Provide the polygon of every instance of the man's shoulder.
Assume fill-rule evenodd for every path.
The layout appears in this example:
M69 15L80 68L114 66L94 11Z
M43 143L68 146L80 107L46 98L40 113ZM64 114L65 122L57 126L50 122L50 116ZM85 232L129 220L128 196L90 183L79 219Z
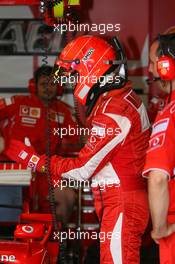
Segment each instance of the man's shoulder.
M152 135L165 131L172 130L172 125L174 128L175 114L175 100L168 104L168 105L164 107L164 109L160 111L157 115L153 125L152 126Z
M33 97L32 99L30 95L15 95L11 97L12 100L17 101L22 101L27 102L25 101L33 100Z
M22 95L13 95L15 96L7 97L1 97L0 99L2 103L3 101L5 107L6 106L7 106L15 104L26 103L24 102L28 101L28 96Z
M120 92L118 95L117 93L110 97L109 101L106 100L105 109L107 111L112 111L116 113L120 113L132 116L133 115L138 114L140 111L144 106L142 101L140 97L135 93L133 89L127 89L120 94Z
M156 119L160 119L167 116L167 117L171 117L174 116L175 118L175 100L172 101L161 110L158 114Z

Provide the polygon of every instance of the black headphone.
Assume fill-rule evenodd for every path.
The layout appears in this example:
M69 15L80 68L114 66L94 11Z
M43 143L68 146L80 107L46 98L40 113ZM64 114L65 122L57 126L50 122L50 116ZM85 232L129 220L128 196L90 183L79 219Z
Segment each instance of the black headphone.
M108 75L113 72L114 72L115 69L119 67L118 72L117 80L113 80L115 81L109 83L105 83L102 87L100 81L98 81L93 87L89 93L87 99L87 103L86 101L87 108L86 115L88 116L91 112L96 102L100 95L108 91L116 89L120 89L124 87L128 80L128 73L127 60L126 55L122 46L120 42L117 37L113 37L115 38L112 38L112 43L111 43L114 48L116 52L116 60L107 60L103 62L106 64L110 64L111 66L107 72L106 72L104 77Z

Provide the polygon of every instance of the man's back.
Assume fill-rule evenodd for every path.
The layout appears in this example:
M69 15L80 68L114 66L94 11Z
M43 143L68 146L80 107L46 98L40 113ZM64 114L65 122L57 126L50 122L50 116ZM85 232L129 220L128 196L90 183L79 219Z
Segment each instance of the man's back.
M115 146L110 154L110 158L108 164L108 170L111 170L109 163L112 165L112 171L114 168L116 174L114 177L118 176L124 189L138 189L143 187L143 180L141 174L144 164L146 150L148 146L148 142L150 133L149 128L150 126L146 110L141 100L135 93L131 88L127 87L120 90L116 90L112 91L101 97L97 104L90 118L93 125L103 126L101 125L106 126L106 133L112 133L112 130L116 135L122 133L124 137L113 143ZM114 126L108 128L105 122L105 118L106 116L114 121ZM108 177L107 174L115 175L111 173L107 173L107 168L103 168L105 169L105 174L101 170L95 178L101 179L102 175Z

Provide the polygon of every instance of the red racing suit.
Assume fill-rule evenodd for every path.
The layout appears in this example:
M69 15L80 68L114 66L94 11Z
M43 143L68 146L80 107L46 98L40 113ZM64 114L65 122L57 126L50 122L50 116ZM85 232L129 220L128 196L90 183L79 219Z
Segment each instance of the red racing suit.
M15 96L11 98L3 99L0 100L0 118L1 124L0 128L3 136L5 139L7 145L10 138L11 139L17 139L24 142L24 138L28 137L30 141L32 146L36 149L37 153L42 154L46 153L46 146L47 138L46 131L47 125L46 118L47 114L45 105L43 103L38 97L34 95L28 96ZM77 124L73 118L70 107L63 102L59 100L52 100L49 105L50 123L50 134L51 148L50 150L52 155L57 153L60 149L64 142L68 144L74 144L74 148L77 146L73 143L77 143L78 139L76 135L69 136L69 134L64 132L65 135L60 138L60 129L68 128L69 126L75 129L77 128ZM72 145L68 148L72 149Z
M0 118L1 122L0 127L1 133L5 140L7 146L10 139L17 139L24 142L25 136L29 138L31 144L41 156L46 153L47 144L48 138L47 140L48 135L46 132L47 127L46 114L46 107L38 97L34 95L28 96L15 96L11 98L1 99L0 104ZM72 133L72 136L64 130L70 128L77 129L77 124L72 115L70 107L61 101L57 100L52 100L49 106L50 122L50 152L52 155L57 154L63 155L67 152L71 152L79 149L79 137ZM35 197L38 202L38 206L36 210L42 212L49 212L49 204L47 200L48 192L48 185L46 175L38 172L35 183L31 185L31 197ZM63 129L64 134L61 139L61 129ZM6 156L1 156L1 160L6 160Z
M145 183L141 175L145 160L145 155L149 137L149 123L145 107L139 98L129 85L119 90L114 90L106 93L100 96L88 120L91 127L90 135L86 144L79 154L77 158L69 158L55 157L52 162L53 181L55 188L61 183L56 180L60 179L60 175L64 178L85 181L91 178L95 201L95 206L97 214L101 223L101 234L106 237L101 242L100 264L140 264L139 253L139 249L141 242L141 237L147 225L149 215L148 210L147 195L145 189Z
M173 91L171 97L171 102L167 104L163 110L158 114L154 123L147 153L146 163L144 168L143 175L145 177L147 177L148 173L153 170L164 171L169 177L169 199L168 222L171 223L175 223L175 183L174 179L175 171L175 91ZM171 236L161 240L160 245L160 250L161 264L171 264L175 263L175 255L174 251L175 241L175 233Z

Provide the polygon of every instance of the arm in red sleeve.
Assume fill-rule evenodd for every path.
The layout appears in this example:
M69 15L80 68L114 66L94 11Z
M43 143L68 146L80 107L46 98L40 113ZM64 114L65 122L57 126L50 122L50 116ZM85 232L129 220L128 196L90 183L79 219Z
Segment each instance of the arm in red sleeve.
M130 121L126 117L119 115L109 113L105 113L97 116L92 120L92 127L90 135L86 144L79 154L78 158L69 158L53 157L51 163L51 168L53 175L53 181L57 181L60 177L69 178L77 180L87 180L101 170L111 157L113 151L120 148L120 146L128 134L130 130L131 125Z
M73 179L74 180L87 180L94 175L100 171L106 164L110 159L114 151L116 156L116 151L119 150L121 145L124 141L128 134L130 130L131 126L129 119L123 116L114 114L107 113L96 116L92 122L92 126L91 133L88 140L86 145L84 147L80 152L78 158L64 158L57 156L53 156L51 159L51 171L53 184L57 183L60 179L60 177ZM8 148L6 151L6 155L12 159L25 165L37 171L44 172L45 168L45 156L38 156L35 152L32 147L26 147L24 144L17 140L11 140Z
M154 125L147 154L145 168L144 166L143 176L148 177L148 192L149 204L152 220L153 225L152 238L156 240L169 235L173 232L172 226L167 223L168 212L173 201L171 198L171 192L169 188L171 186L168 184L174 182L172 181L168 182L168 177L169 179L174 175L175 159L175 139L174 135L175 131L174 118L172 113L168 112L164 115L159 115Z
M157 170L157 171L165 173L169 178L173 176L173 172L175 164L175 125L173 115L169 115L169 117L164 118L160 119L160 117L153 126L153 129L151 137L149 143L149 148L147 152L146 161L143 173L143 176L147 177L148 173L151 171Z
M0 101L0 120L3 120L10 117L16 112L17 108L17 101L18 101L17 97L13 97L11 98L1 98Z

